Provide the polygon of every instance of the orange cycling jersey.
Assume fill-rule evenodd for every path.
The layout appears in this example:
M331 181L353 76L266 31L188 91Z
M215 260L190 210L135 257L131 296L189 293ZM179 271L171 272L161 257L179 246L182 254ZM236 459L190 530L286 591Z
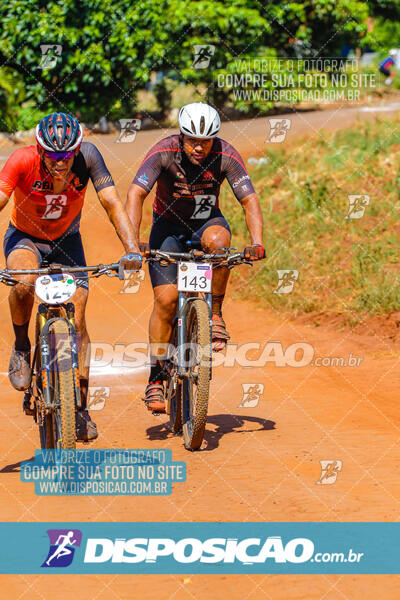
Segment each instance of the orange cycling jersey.
M9 196L14 192L14 204L10 223L19 230L41 239L53 240L58 238L65 233L74 233L79 230L81 212L89 178L91 179L97 192L104 188L115 185L99 151L92 143L83 142L80 151L74 160L67 184L62 193L54 195L52 178L45 170L36 146L29 146L17 150L10 156L0 174L0 190Z

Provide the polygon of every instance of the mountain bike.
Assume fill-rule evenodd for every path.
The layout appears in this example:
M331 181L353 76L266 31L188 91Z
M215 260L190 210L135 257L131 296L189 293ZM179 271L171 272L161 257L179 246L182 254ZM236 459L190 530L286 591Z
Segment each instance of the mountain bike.
M183 434L184 445L187 450L196 450L200 448L203 440L208 411L209 389L212 376L212 303L212 275L214 269L224 266L230 269L241 264L253 265L250 261L246 260L243 253L235 252L236 248L224 248L216 253L206 253L200 250L190 249L186 252L166 252L159 250L149 250L143 254L148 261L157 262L162 266L177 262L178 272L178 308L174 321L167 356L164 364L165 382L166 410L170 420L170 428L174 434Z
M38 306L36 318L35 347L32 363L32 374L31 385L24 393L23 408L26 415L33 416L39 430L41 449L74 449L76 442L76 412L82 408L80 392L78 352L74 317L74 304L70 302L77 289L74 273L88 272L90 277L98 277L105 274L111 277L116 276L123 278L123 269L119 263L80 267L71 267L54 264L46 265L38 269L0 270L0 282L11 286L20 282L15 278L17 275L32 274L38 276L33 286L36 294L42 302Z

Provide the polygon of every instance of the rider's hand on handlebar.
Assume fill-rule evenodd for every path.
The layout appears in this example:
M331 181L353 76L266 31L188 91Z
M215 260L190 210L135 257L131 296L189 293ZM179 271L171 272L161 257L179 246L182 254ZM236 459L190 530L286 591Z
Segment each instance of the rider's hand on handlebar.
M125 255L120 259L119 264L119 268L118 275L119 279L124 280L124 271L137 271L141 268L142 264L142 258L141 254L134 252L130 252Z
M244 248L244 256L246 260L254 261L263 259L266 255L265 252L265 248L260 244L253 244L250 246L248 246Z

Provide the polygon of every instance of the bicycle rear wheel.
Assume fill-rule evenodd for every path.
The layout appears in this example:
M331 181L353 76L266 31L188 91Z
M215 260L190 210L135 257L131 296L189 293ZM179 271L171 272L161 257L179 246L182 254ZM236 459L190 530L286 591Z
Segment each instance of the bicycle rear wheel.
M189 450L196 450L200 448L203 440L206 423L208 408L209 388L211 376L211 333L209 307L205 300L199 298L190 302L190 306L186 322L186 334L187 352L186 360L189 360L188 376L183 379L182 386L182 419L184 442L185 448Z
M166 411L169 415L169 419L171 431L175 434L182 433L182 422L181 403L182 387L181 383L178 379L177 370L176 349L177 351L177 326L175 322L170 339L170 345L171 351L166 364L165 369L167 373L166 390L166 397L167 407Z
M54 444L56 448L73 449L76 447L76 418L75 405L74 374L72 364L72 359L70 335L68 324L64 319L56 319L49 327L50 348L51 356L51 384L54 406L52 415Z

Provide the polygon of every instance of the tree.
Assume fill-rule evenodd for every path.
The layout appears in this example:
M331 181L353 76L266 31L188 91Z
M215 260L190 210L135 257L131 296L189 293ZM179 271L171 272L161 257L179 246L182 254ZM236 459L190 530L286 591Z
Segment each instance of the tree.
M38 110L54 108L79 114L84 120L97 120L101 115L130 116L135 106L136 93L145 86L153 70L168 73L181 82L194 84L199 91L205 90L205 98L222 108L230 92L216 84L216 76L227 71L236 58L252 58L269 54L280 56L296 56L295 48L301 46L314 56L337 56L343 43L358 46L366 38L367 18L370 13L376 17L394 13L393 3L385 0L371 2L356 0L307 0L284 3L279 0L264 2L257 0L145 0L135 3L130 0L65 0L61 3L51 0L17 0L0 4L0 65L17 73L24 83L27 101L34 102ZM209 68L199 69L194 63L194 45L214 46ZM54 46L53 62L43 61L42 46ZM168 99L161 88L160 99L165 103Z

